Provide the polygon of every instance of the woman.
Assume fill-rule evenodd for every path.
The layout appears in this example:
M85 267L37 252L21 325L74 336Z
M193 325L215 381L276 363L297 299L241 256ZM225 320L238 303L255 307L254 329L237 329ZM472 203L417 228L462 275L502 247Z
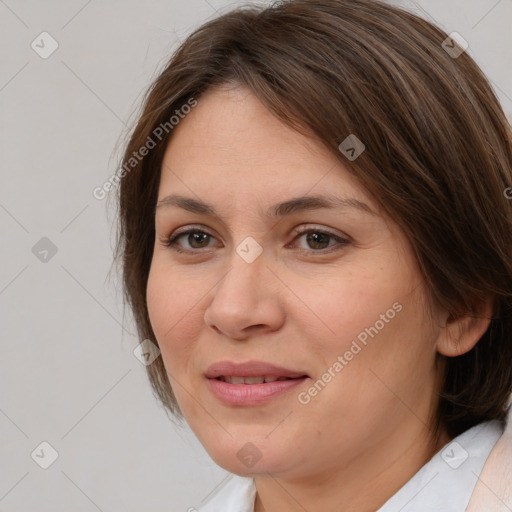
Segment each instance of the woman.
M215 462L234 475L200 511L380 511L465 511L487 458L504 432L512 383L512 203L505 192L512 184L511 129L484 75L464 50L464 42L406 11L372 0L297 0L267 8L243 7L206 23L184 42L151 87L123 159L119 194L120 222L118 253L123 262L125 291L141 337L158 345L162 356L147 366L152 387L170 412L185 419Z

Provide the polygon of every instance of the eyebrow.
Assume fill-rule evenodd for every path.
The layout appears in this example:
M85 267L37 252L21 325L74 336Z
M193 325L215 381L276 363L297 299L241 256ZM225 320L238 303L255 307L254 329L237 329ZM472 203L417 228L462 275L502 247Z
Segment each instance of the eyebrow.
M328 194L326 195L302 196L290 199L272 206L268 209L266 215L270 218L280 218L297 212L314 210L323 208L330 209L355 209L374 216L378 216L366 203L354 198L342 198ZM188 197L175 194L167 196L160 200L156 206L155 210L165 207L172 206L181 208L192 213L203 214L221 218L213 206L203 201Z

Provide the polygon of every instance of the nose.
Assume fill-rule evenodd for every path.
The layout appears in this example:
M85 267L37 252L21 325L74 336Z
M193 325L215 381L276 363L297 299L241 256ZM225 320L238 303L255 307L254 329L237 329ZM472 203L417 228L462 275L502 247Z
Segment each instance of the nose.
M253 335L258 335L279 330L284 322L284 303L282 299L283 287L279 280L268 267L263 254L251 263L245 261L235 252L230 261L231 265L213 292L213 298L205 311L204 318L206 325L217 333L236 340L244 340Z

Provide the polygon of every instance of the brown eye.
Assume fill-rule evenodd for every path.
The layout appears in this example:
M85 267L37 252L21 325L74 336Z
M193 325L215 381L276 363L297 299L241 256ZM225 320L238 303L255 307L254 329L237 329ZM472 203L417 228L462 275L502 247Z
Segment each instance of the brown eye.
M308 229L298 233L298 234L294 240L305 240L305 244L298 244L298 248L303 251L314 252L331 252L329 251L342 248L350 243L350 241L335 234L317 229Z
M189 229L189 230L180 232L161 240L162 245L169 247L179 252L192 252L209 247L209 242L214 238L210 234L200 230L194 229Z
M206 233L202 232L195 232L193 233L189 233L187 237L187 241L190 245L191 247L196 248L202 248L207 246L208 245L209 237L211 236ZM206 245L205 243L206 240Z
M333 237L325 233L317 232L310 232L306 234L306 240L310 248L315 249L324 249L329 246L329 242Z

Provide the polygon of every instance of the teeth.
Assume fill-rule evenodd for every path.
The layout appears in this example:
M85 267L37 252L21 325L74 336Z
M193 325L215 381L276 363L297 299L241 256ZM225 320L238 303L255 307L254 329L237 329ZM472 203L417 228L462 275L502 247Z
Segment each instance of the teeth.
M234 377L226 377L226 381L232 384L244 384L244 377L236 377L232 376Z
M290 380L285 377L265 376L249 377L227 376L222 376L218 378L222 381L232 384L248 384L246 385L255 384L259 384L284 380Z
M241 380L245 380L245 384L260 384L265 382L265 378L263 377L246 377Z

